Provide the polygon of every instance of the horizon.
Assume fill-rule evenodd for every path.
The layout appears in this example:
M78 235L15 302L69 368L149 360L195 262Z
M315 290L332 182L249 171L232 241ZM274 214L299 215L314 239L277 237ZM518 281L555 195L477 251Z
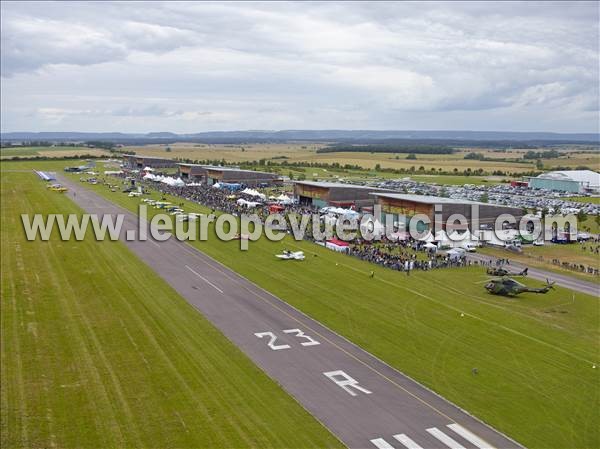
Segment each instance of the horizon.
M416 133L478 133L483 134L487 133L508 134L545 134L568 135L584 135L586 134L600 136L600 131L561 132L557 131L525 130L498 130L486 129L482 130L466 129L437 129L433 128L425 129L405 129L399 128L395 129L391 128L387 129L367 128L283 128L281 129L231 129L217 130L215 129L202 131L180 132L162 130L160 131L153 130L145 131L125 131L119 130L101 131L68 130L46 131L18 130L12 131L0 131L0 135L9 134L111 134L136 135L161 134L171 134L179 136L202 134L221 133L272 133L295 132L346 132L401 133L415 132Z

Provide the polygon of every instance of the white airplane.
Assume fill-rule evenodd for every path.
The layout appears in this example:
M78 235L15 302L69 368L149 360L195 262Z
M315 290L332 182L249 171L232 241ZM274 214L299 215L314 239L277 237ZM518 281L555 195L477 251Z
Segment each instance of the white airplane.
M303 251L291 252L293 251L284 250L282 254L281 254L276 255L276 257L284 260L304 260L305 258Z

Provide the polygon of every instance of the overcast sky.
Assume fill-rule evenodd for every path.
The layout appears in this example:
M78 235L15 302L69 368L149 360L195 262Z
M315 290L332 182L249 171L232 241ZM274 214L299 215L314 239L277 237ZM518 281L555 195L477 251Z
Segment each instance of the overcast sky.
M583 132L599 132L599 3L472 3L357 3L214 2L210 3L109 3L41 2L33 3L1 1L2 48L1 131L49 131L196 132L212 130L279 129L430 129Z

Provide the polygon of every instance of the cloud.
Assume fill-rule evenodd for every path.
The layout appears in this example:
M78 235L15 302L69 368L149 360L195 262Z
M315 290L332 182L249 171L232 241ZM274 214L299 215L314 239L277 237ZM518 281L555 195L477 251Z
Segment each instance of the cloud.
M459 127L493 129L500 116L504 127L514 117L520 117L514 126L538 129L563 123L563 130L597 130L598 112L598 11L596 3L433 2L319 3L254 2L250 3L187 2L143 3L48 3L2 2L2 95L3 129L28 126L60 126L125 131L167 123L174 131L191 132L205 129L322 127L401 128L439 128L446 123L456 124L456 116L469 119ZM27 114L39 110L55 111L26 121Z

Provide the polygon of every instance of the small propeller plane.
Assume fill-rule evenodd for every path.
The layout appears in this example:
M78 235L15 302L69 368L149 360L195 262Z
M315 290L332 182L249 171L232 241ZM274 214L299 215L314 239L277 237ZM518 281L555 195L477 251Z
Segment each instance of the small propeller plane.
M508 277L502 277L504 278L491 279L486 283L485 287L488 292L495 295L507 296L514 297L522 293L526 292L539 293L544 294L553 289L554 282L547 281L546 286L538 288L527 287L527 286Z
M301 251L293 252L288 250L284 250L282 254L279 254L275 256L278 258L284 260L304 260L305 258L303 251Z
M524 268L521 272L516 273L512 273L505 269L506 268L499 267L493 268L495 267L491 267L487 269L487 274L491 275L492 276L497 276L501 277L506 276L527 276L528 272L528 267Z
M55 191L61 193L68 191L68 188L65 187L59 184L51 184L53 185L49 185L48 188L53 191Z

